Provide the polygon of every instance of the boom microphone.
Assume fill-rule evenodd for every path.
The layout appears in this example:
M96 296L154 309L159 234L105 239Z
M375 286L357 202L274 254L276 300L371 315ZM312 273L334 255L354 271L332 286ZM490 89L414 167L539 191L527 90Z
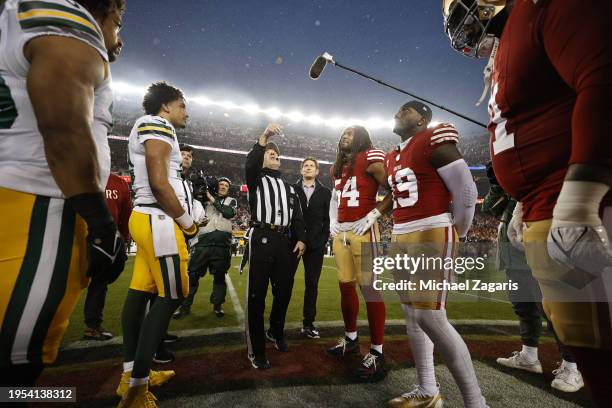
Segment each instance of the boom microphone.
M335 61L331 55L325 52L315 60L310 69L309 74L310 78L314 80L318 79L327 64L330 63L336 67L348 71L386 87L424 102L435 107L473 123L487 129L487 125L456 111L419 96L393 85L344 65Z
M322 56L318 56L311 66L309 73L310 78L314 80L317 80L321 74L327 64L327 60Z

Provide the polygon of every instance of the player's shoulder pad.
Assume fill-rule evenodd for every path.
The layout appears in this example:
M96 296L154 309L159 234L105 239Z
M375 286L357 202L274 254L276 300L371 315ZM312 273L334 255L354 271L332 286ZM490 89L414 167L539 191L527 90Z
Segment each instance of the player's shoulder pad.
M439 143L448 142L457 143L458 141L459 134L457 130L453 124L449 123L442 123L432 128L430 133L429 142L432 145L441 144Z
M175 136L176 136L174 128L169 122L162 118L158 116L149 115L145 115L136 120L135 126L138 136L153 135L165 137L174 140Z
M86 42L98 51L104 59L108 62L108 54L105 46L102 32L97 22L85 7L72 0L18 0L17 11L17 19L24 33L33 37L43 35L55 35L72 37Z
M366 158L369 164L377 162L383 162L385 158L386 155L384 151L379 149L374 148L366 150Z

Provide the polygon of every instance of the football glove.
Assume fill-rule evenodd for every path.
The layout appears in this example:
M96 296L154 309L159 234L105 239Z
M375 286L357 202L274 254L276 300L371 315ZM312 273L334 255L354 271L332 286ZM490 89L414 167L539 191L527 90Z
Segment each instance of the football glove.
M584 286L607 270L612 270L612 250L607 232L598 214L599 207L601 200L608 190L608 186L601 183L577 181L565 181L553 213L553 219L547 242L548 256L572 272L566 275L573 277L568 283L579 288Z
M358 235L362 235L372 227L380 216L382 215L379 210L375 208L371 211L363 218L355 222L352 229L354 233Z
M330 229L329 227L331 237L335 237L340 231L340 225L336 220L332 220L330 223Z
M127 257L124 241L117 229L117 227L108 210L104 196L102 192L82 193L67 199L66 204L82 217L88 228L88 234L86 238L88 261L87 277L98 277L109 283L117 279L124 268Z
M524 251L523 238L522 206L520 202L517 202L513 212L512 217L508 224L507 231L507 236L510 242L513 246L521 251Z
M120 275L124 268L127 257L125 243L115 224L114 223L107 226L95 228L89 231L87 238L87 248L89 264L87 275L91 277L99 276L108 284L113 283Z
M174 219L180 228L184 235L186 240L188 241L197 236L199 229L198 225L194 221L192 217L185 211L181 216Z

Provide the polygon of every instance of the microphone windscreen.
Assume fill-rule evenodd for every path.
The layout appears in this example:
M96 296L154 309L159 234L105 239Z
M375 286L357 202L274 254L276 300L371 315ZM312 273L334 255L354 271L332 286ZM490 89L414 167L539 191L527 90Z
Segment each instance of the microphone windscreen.
M310 69L309 74L310 78L314 80L318 79L325 67L327 63L327 61L324 57L320 56L313 62L313 63Z

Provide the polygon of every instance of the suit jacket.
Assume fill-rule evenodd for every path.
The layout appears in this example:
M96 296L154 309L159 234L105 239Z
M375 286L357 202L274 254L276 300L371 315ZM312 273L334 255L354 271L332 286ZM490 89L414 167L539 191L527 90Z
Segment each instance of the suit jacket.
M302 179L300 178L294 185L295 190L299 198L305 224L306 224L306 242L307 250L312 249L319 249L326 245L330 234L329 230L330 224L329 213L329 209L331 198L331 191L317 180L315 180L315 189L308 203L307 198L302 186Z

